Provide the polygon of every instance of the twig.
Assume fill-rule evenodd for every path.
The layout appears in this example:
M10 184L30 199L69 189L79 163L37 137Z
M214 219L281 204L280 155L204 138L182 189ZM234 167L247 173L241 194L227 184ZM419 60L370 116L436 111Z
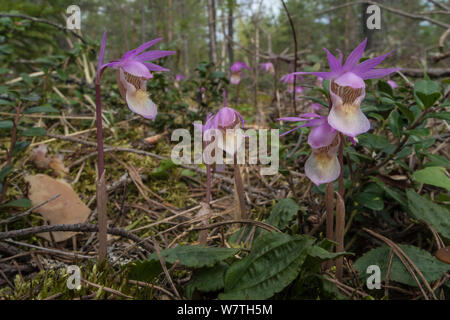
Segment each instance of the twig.
M5 17L18 18L30 20L34 22L47 24L52 26L62 31L67 33L68 32L70 33L79 39L84 43L82 44L87 44L86 40L83 37L73 30L69 29L64 26L45 19L33 17L21 14L12 14L0 13L0 17Z
M50 198L31 208L22 213L18 214L0 221L0 225L9 223L18 219L26 216L30 214L37 209L50 202L54 200L60 196L60 194L56 194L56 195Z
M277 232L281 232L279 229L269 224L260 221L250 220L229 220L227 221L210 224L206 226L195 227L189 231L196 231L206 229L213 228L224 225L231 224L252 224L271 232L273 231Z
M17 230L3 232L0 232L0 240L17 237L23 237L29 235L40 233L48 232L61 231L84 232L98 232L98 226L93 224L80 223L78 224L64 224L48 225L36 227L33 227ZM106 233L127 238L135 242L145 249L151 252L154 250L153 246L140 238L134 234L121 228L108 228Z
M125 298L130 299L134 299L133 297L126 295L118 291L111 288L110 288L96 284L84 279L81 279L81 281L91 286L105 291L112 294Z
M159 290L163 292L171 297L176 300L177 298L175 295L166 289L162 287L152 284L140 281L134 280L128 280L129 283L134 284L141 286Z
M281 1L288 18L292 32L293 36L294 44L294 61L293 72L296 72L297 68L297 62L298 58L297 53L297 47L298 47L297 43L297 39L294 25L291 17L287 7L284 1L282 0ZM293 88L294 88L292 96L292 100L293 110L295 114L297 114L296 105L296 78L294 75L293 84Z

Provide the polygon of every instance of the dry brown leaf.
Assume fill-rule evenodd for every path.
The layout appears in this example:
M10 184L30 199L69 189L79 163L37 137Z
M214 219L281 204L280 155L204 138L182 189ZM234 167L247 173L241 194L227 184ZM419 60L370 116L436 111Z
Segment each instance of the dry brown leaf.
M55 155L51 156L49 163L49 167L54 170L55 173L57 177L62 177L66 176L69 172L69 169L65 167L65 166L62 160L63 160L63 156L58 154L59 155Z
M81 200L69 184L62 180L56 179L44 174L39 174L26 176L25 180L29 185L29 192L28 196L32 203L33 207L56 195L61 194L58 198L34 210L42 215L44 219L52 225L57 224L73 224L85 222L91 211ZM64 241L77 233L75 232L53 232L53 237L56 242ZM49 233L42 233L38 235L48 240L52 239Z
M47 157L47 146L44 144L42 144L37 147L31 151L31 158L37 168L43 169L47 169L49 167L49 163L50 161Z
M163 132L165 133L159 134L145 138L144 141L148 144L155 144L161 140L168 132L167 131Z

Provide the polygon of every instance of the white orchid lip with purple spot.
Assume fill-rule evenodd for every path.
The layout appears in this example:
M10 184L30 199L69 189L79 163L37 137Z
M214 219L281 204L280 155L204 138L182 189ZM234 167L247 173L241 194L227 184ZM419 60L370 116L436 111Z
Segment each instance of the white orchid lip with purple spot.
M119 88L121 95L125 99L130 110L138 114L147 119L155 119L157 112L156 104L150 99L146 89L147 80L154 76L150 72L165 71L170 70L149 62L176 53L173 51L154 50L144 51L163 39L158 38L143 44L137 48L125 53L120 60L103 64L106 44L106 31L102 38L99 58L99 62L97 70L97 80L105 68L109 67L117 70L117 76Z
M331 71L327 72L297 72L292 74L297 75L312 74L325 79L330 80L330 91L332 102L332 108L328 117L329 124L335 129L351 137L354 137L369 130L370 124L367 118L360 110L360 105L365 96L365 84L364 80L380 78L399 70L399 68L373 69L378 65L390 54L390 52L380 56L370 59L358 64L363 55L368 40L366 39L354 49L343 64L341 53L338 59L325 48Z

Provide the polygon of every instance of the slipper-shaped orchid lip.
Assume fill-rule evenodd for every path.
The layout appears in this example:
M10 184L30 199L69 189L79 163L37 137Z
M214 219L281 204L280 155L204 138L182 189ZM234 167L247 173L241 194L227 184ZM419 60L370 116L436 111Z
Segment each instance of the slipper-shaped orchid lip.
M236 85L239 84L241 79L241 75L240 72L234 72L236 73L232 73L230 80L230 84L231 83Z
M349 87L344 88L346 93L340 96L335 93L332 88L332 83L330 83L330 91L332 103L332 107L328 116L328 122L330 126L336 130L341 132L348 136L353 137L366 132L370 129L370 123L368 119L360 109L360 105L365 95L365 91L364 87L357 89L353 89Z
M127 81L124 70L121 67L119 70L119 86L121 93L125 90L125 99L130 110L138 114L147 119L151 120L155 118L157 114L157 108L154 102L150 99L146 90L146 81L135 77L131 76L136 84L131 83Z
M319 185L324 183L328 183L334 181L339 177L341 168L337 156L337 151L339 147L340 140L339 136L335 136L335 138L330 145L313 150L310 156L305 163L305 174L314 184Z

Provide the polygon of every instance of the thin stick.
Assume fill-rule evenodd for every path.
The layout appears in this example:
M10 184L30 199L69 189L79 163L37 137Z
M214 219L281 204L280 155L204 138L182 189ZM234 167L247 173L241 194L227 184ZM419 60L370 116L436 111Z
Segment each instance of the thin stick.
M297 68L298 55L297 50L298 45L297 44L297 40L295 28L291 17L287 7L284 1L282 0L281 1L282 3L287 15L289 21L293 36L294 42L294 61L293 72L296 72ZM296 84L296 78L294 75L293 84L293 89L292 102L294 113L297 114L296 103L296 88L295 90Z
M229 224L252 224L271 232L275 231L276 232L281 232L279 229L271 225L264 223L260 221L250 220L227 220L229 221L220 222L211 224L207 226L202 226L196 227L188 231L193 231L207 229Z
M9 223L18 219L26 216L30 214L35 210L50 202L54 200L60 196L60 194L57 194L48 199L29 209L24 212L13 216L8 218L1 221L0 220L0 225Z
M98 164L98 172L97 195L97 209L99 229L99 246L98 259L101 264L106 258L107 237L106 234L107 225L106 208L107 197L105 183L104 154L102 127L101 93L100 82L99 80L95 83L96 99L96 116L97 138Z
M98 232L98 225L92 224L82 223L77 224L64 224L46 225L37 227L33 227L5 232L0 232L0 240L17 237L22 237L33 234L48 232L61 231L84 232ZM106 233L127 238L135 242L148 251L153 252L154 249L152 245L146 242L134 234L128 231L121 228L108 228Z
M336 252L344 252L344 240L345 218L345 206L343 198L337 192L336 219L336 225L335 238L337 243ZM336 278L340 281L342 281L343 275L343 258L342 256L336 259Z
M245 206L244 190L242 178L239 166L237 162L237 155L235 152L234 157L234 168L235 188L239 207L237 211L241 212L240 213L239 216L236 216L237 219L247 219L246 204Z

